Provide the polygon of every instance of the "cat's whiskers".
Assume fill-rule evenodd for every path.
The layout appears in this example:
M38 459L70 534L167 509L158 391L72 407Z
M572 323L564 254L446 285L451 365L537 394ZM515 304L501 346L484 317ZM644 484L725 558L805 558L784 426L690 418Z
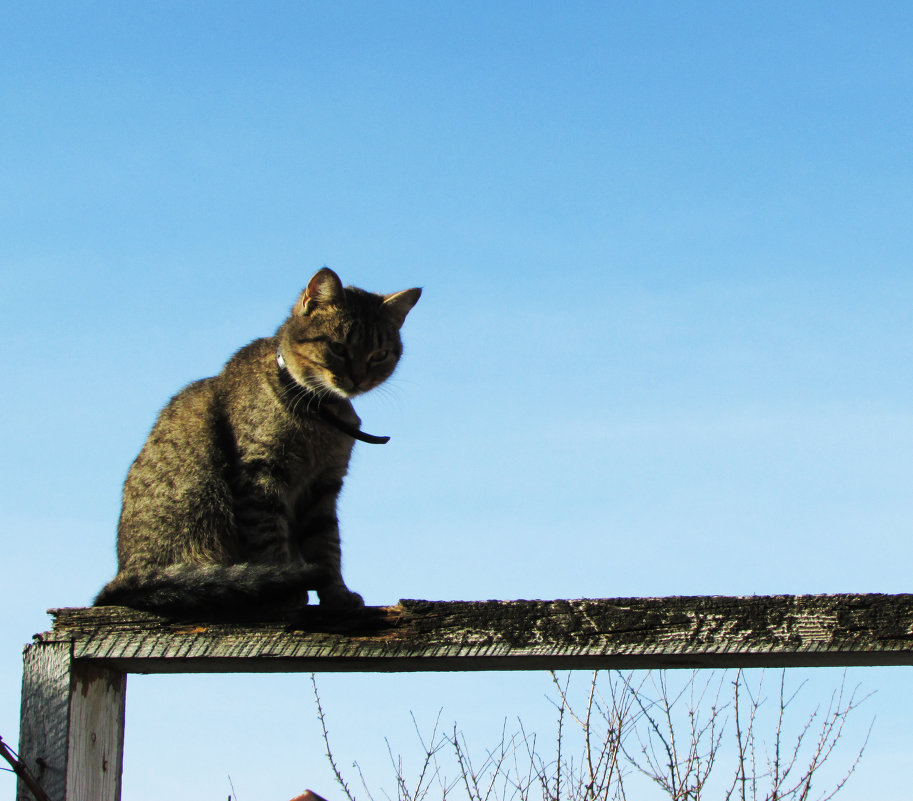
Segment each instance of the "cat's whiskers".
M304 410L308 413L315 412L322 402L332 391L327 387L325 379L318 374L314 375L306 375L304 384L298 381L289 373L290 380L280 386L280 398L288 404L292 412L297 414L302 401L308 402ZM288 369L282 364L283 369Z
M317 373L306 376L306 382L304 386L307 392L310 393L312 400L315 399L319 402L323 400L327 394L327 389L326 380L321 374Z
M312 406L315 402L319 407L320 398L318 393L309 387L299 386L292 407L293 413L298 413L299 408L304 401L305 407L304 411L308 412L312 412Z
M390 378L388 381L381 384L371 390L372 397L381 400L389 406L402 410L402 399L395 386L390 386Z
M293 414L298 414L298 409L303 400L307 400L309 405L314 399L314 393L307 388L302 386L296 382L293 382L280 387L280 398L289 408Z
M297 414L299 406L303 400L307 399L310 404L310 394L305 388L298 387L295 392L295 396L292 402L291 409L294 414Z
M297 383L286 384L280 386L280 399L290 407L293 412L296 410L298 405L302 399L308 395L307 391Z

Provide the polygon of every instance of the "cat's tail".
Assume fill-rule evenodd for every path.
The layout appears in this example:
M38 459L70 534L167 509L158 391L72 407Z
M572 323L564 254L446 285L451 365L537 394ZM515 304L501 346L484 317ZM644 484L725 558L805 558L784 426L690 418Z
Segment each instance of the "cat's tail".
M269 608L294 609L307 604L307 590L324 588L330 579L326 570L312 565L280 565L242 563L230 565L206 564L175 564L157 571L121 572L101 590L93 603L97 606L124 606L169 615L237 616Z

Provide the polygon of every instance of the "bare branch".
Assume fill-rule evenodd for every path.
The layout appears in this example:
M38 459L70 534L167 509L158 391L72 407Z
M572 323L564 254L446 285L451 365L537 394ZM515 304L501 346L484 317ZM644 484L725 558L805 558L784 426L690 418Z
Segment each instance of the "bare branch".
M315 674L311 673L311 681L319 719L326 751L326 755L338 784L339 784L349 801L357 801L350 791L335 760L330 744L325 714L321 704L316 682Z
M451 734L440 735L440 709L429 738L423 736L413 714L413 725L425 756L415 781L407 782L402 757L395 756L388 741L387 748L397 779L396 801L425 801L436 783L444 800L458 785L469 801L533 801L541 793L542 801L625 801L625 771L637 771L662 788L671 801L699 801L711 790L711 779L724 756L734 755L735 765L721 792L726 801L810 801L812 781L835 752L849 714L859 706L858 688L847 695L843 681L824 710L817 708L805 717L794 736L788 736L787 724L804 684L789 692L782 672L772 716L772 750L759 735L765 673L753 684L740 669L730 681L727 673L713 673L699 679L696 670L679 686L665 673L649 675L652 689L645 689L646 676L635 683L632 674L592 673L585 691L574 688L579 704L572 703L571 674L561 678L550 673L557 696L548 699L557 711L554 752L541 750L537 736L518 721L519 730L511 735L504 720L498 745L480 752L472 749L455 723ZM854 773L865 747L864 742L845 775L815 801L830 801ZM439 757L447 745L457 764L458 778L448 783L443 777ZM334 772L342 779L330 755L326 721L318 698L318 713ZM730 717L734 725L733 751L722 748ZM724 680L732 687L731 700L722 699ZM763 773L759 772L759 752L764 754Z
M33 795L37 801L50 801L49 797L28 769L26 765L19 760L18 754L6 745L0 736L0 754L10 765L12 770L15 774L26 786Z

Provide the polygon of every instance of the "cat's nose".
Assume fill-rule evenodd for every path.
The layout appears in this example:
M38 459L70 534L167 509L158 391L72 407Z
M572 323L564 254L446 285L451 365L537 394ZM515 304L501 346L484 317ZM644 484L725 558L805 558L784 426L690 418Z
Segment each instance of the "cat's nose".
M359 385L364 382L361 379L361 382L357 376L349 375L339 376L337 384L341 390L347 394L357 394L363 390Z
M367 376L367 372L365 369L358 366L353 366L350 375L353 386L356 389L361 389L366 384Z

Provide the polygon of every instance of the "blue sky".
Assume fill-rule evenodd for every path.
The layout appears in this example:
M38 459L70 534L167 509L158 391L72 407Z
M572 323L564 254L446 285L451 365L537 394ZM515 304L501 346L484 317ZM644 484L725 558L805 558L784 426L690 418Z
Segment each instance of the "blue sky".
M404 327L407 354L392 383L357 403L366 430L393 436L385 448L358 445L341 507L346 578L373 605L404 597L455 599L908 591L911 559L913 215L913 10L904 3L531 3L5 3L0 38L0 352L6 377L1 416L0 523L3 533L0 736L16 741L21 645L47 626L44 608L85 604L114 571L114 533L121 483L160 406L186 382L215 373L238 346L273 332L312 273L326 263L348 283L383 293L423 285L424 295ZM227 797L230 773L240 799L290 797L309 785L331 794L305 676L130 678L125 798ZM543 675L329 676L321 680L342 737L363 765L384 764L384 734L409 744L410 710L499 734L502 718L550 719ZM852 671L876 695L868 707L878 718L867 756L845 798L906 798L910 714L908 670ZM811 685L833 686L834 672L813 671ZM166 697L182 712L161 713Z

